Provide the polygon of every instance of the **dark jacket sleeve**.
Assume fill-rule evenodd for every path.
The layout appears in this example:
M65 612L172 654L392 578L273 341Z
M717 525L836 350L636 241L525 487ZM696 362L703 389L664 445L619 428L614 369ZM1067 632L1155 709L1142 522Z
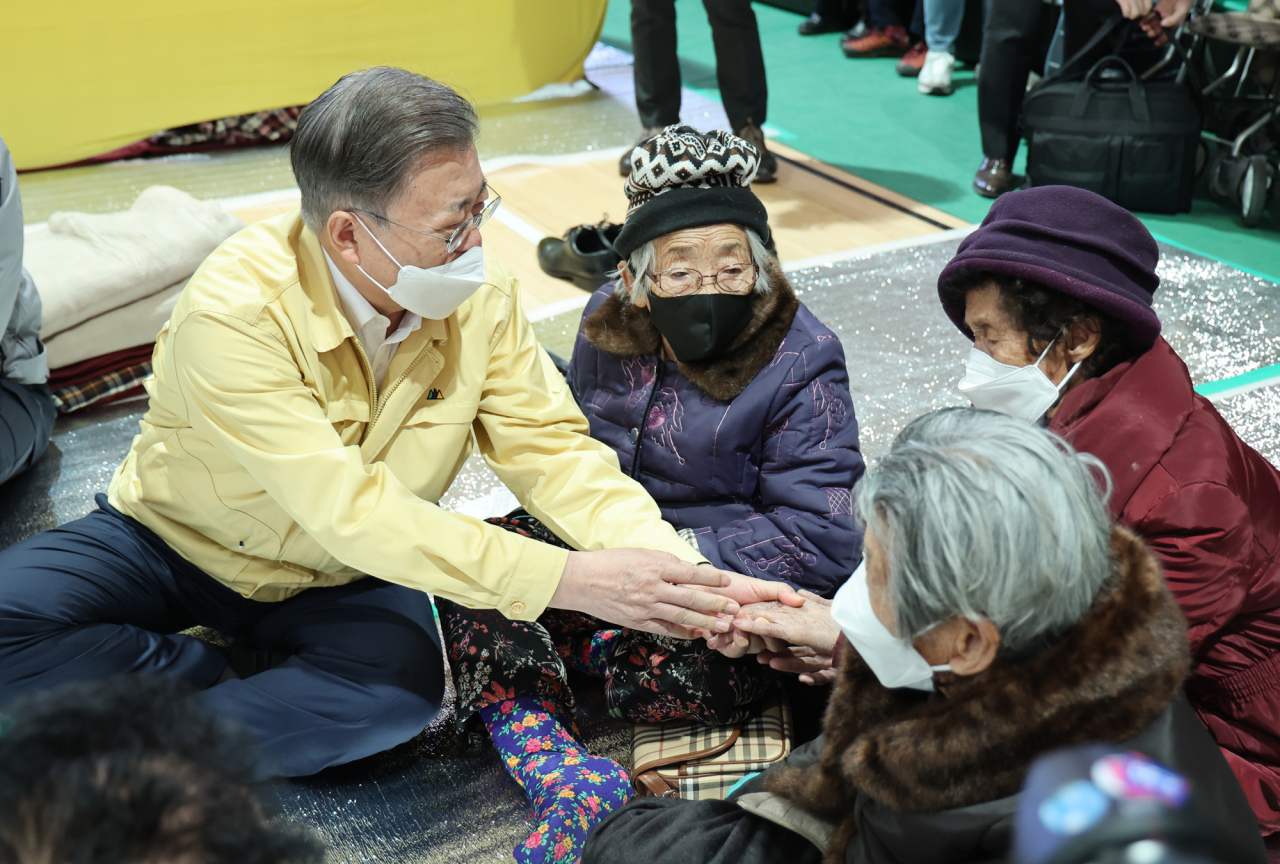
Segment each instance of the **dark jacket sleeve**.
M861 558L862 534L853 516L851 490L864 471L843 349L836 338L816 340L788 358L792 366L770 408L762 445L757 513L717 529L700 529L697 534L701 551L714 565L761 578L786 581L828 597L849 577Z
M648 797L634 800L607 818L588 836L582 860L583 864L650 864L657 862L687 864L820 864L823 855L817 848L792 831L746 812L732 802L713 800L694 801L677 799Z
M905 813L897 812L860 794L855 805L857 831L846 850L846 864L953 864L960 861L976 864L980 862L1005 860L1010 846L1012 827L1018 798L1013 796L970 807L930 813Z

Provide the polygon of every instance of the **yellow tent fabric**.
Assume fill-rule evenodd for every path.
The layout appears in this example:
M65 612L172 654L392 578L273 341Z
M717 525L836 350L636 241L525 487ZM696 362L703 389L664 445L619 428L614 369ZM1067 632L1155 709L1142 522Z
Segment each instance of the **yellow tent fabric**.
M20 169L57 165L103 153L176 126L308 102L343 74L372 65L398 65L443 80L483 106L517 97L552 82L575 80L602 26L607 0L216 0L212 2L175 2L171 0L43 0L6 3L0 22L0 81L0 132Z

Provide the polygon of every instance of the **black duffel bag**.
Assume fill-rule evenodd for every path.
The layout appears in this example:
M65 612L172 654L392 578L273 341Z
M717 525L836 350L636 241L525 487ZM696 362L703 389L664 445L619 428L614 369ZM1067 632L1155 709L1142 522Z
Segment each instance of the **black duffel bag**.
M1068 74L1073 65L1110 33L1121 19L1112 19L1056 74L1044 78L1025 98L1021 125L1028 144L1027 174L1030 186L1067 185L1091 190L1130 210L1169 213L1190 211L1195 176L1195 163L1202 118L1192 88L1172 81L1143 82L1128 63L1115 53L1100 59L1080 80Z

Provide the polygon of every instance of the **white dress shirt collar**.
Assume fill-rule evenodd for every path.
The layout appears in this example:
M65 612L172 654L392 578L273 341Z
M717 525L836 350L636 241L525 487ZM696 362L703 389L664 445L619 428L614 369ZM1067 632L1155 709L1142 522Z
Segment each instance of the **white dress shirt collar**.
M373 367L374 377L379 387L383 385L385 376L397 348L409 335L421 327L422 317L410 311L406 311L395 331L388 335L390 320L376 310L337 267L326 250L324 254L345 315Z

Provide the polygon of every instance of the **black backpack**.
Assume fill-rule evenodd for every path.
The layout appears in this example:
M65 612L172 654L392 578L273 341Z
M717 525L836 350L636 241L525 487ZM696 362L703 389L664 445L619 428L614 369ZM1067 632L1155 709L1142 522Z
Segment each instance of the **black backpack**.
M1190 211L1196 158L1202 119L1195 94L1189 86L1171 81L1142 81L1127 62L1115 53L1101 59L1081 78L1072 79L1067 73L1123 20L1116 18L1105 24L1091 40L1056 73L1043 79L1025 98L1021 126L1028 145L1027 175L1030 186L1067 185L1091 190L1130 210L1169 213Z

